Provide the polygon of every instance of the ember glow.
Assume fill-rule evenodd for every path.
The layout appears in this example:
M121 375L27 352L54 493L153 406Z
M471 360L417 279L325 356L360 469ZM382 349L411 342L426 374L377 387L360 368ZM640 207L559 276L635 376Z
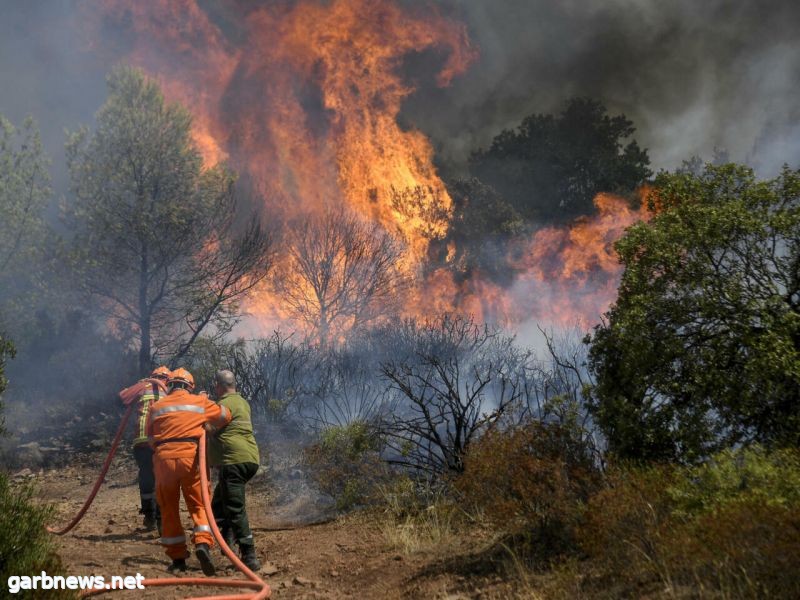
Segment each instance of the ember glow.
M610 244L641 215L623 200L603 194L596 199L599 215L564 229L541 229L530 239L516 241L507 259L517 283L506 289L477 274L457 284L447 266L427 267L429 242L446 236L453 203L433 163L434 150L422 131L400 127L398 119L403 101L416 89L402 74L404 62L411 55L429 55L437 59L436 85L446 86L479 57L463 24L441 14L433 3L415 10L392 0L303 0L292 3L224 3L224 19L213 19L193 0L110 0L83 6L88 38L99 53L105 50L99 40L121 37L126 45L116 51L120 59L140 67L160 82L168 98L184 103L194 114L194 138L208 166L227 159L263 200L266 216L288 218L345 204L403 241L407 248L406 268L415 282L404 309L407 315L422 316L457 310L472 313L477 318L513 323L535 318L558 323L594 320L614 298L619 269ZM250 310L268 327L287 317L278 297L265 288L248 301Z

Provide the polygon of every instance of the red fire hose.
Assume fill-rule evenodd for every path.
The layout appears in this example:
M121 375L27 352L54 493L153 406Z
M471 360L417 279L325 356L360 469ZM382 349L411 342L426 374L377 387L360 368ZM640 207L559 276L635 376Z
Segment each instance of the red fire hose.
M143 579L142 584L146 587L155 587L176 585L181 586L206 586L240 588L248 588L251 592L231 595L213 596L188 599L192 600L263 600L270 597L271 590L268 584L242 562L225 542L216 524L211 507L206 459L206 439L204 434L199 440L198 451L202 498L204 506L213 535L225 555L239 571L245 575L249 581L216 578L190 577ZM81 509L67 526L59 530L50 527L46 528L51 533L62 535L74 528L90 507L103 481L118 447L134 405L130 405L124 415L97 480L89 496ZM82 597L94 596L111 590L87 590L81 593Z
M50 527L46 528L48 532L58 535L64 535L75 527L89 509L103 482L120 442L133 409L134 405L130 404L124 414L114 438L111 447L92 490L81 509L69 523L61 529L57 529Z

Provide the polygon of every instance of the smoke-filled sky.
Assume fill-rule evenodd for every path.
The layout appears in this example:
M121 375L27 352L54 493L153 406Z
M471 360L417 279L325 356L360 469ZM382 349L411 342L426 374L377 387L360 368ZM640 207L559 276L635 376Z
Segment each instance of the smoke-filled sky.
M439 163L458 171L471 150L486 144L502 129L514 126L529 113L557 111L566 98L579 95L601 99L612 111L625 113L636 123L639 142L648 148L655 168L673 168L695 153L709 158L715 145L728 150L733 160L747 161L768 176L784 162L800 167L800 105L797 98L800 80L800 3L792 0L605 0L599 3L574 0L448 0L438 4L448 14L467 23L473 43L479 47L480 58L447 89L436 88L433 78L412 70L420 89L406 101L402 122L417 126L432 139ZM88 122L105 97L104 77L114 57L98 54L81 34L75 0L5 2L0 17L0 113L17 123L30 113L39 121L48 151L53 158L57 189L64 192L63 130ZM238 7L233 1L200 1L218 23Z

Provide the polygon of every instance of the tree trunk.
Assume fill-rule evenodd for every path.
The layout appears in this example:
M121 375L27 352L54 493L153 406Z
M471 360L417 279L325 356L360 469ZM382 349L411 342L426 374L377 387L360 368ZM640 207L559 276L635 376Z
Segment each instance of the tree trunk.
M147 286L148 280L148 257L145 245L141 254L140 267L139 296L139 316L140 338L139 363L139 373L142 378L149 374L152 368L151 359L151 321L150 308L148 304L148 290Z
M139 359L139 372L141 377L145 377L150 373L152 368L151 357L151 348L150 325L149 318L145 319L142 319L140 325L141 329Z
M327 309L323 303L320 308L319 327L318 333L319 335L319 345L322 350L326 349L329 341L330 327L328 320Z

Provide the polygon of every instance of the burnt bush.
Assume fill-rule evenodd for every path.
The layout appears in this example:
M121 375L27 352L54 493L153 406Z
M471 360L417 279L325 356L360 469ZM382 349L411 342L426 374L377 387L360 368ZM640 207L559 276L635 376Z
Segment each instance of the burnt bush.
M434 476L461 473L464 468L463 461L470 444L522 401L528 381L526 367L530 354L516 347L513 338L492 327L476 324L472 318L445 315L435 320L425 322L407 321L393 332L399 352L381 364L381 371L395 398L393 409L387 416L382 426L388 449L387 458L392 463Z
M464 473L455 482L455 488L462 496L464 503L494 527L508 536L506 540L522 557L533 560L547 560L576 551L575 532L583 517L587 500L599 484L599 475L589 450L575 434L559 424L532 420L508 430L493 429L471 446L466 456Z

